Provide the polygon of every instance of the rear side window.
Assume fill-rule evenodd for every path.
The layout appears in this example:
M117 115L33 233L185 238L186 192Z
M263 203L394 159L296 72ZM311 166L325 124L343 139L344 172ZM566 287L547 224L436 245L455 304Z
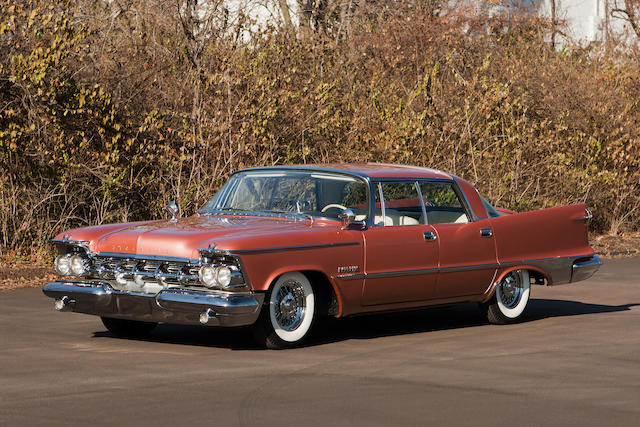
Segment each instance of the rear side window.
M482 196L480 196L486 211L488 214L490 218L495 218L501 216L503 216Z
M420 182L419 185L423 198L427 216L427 223L431 224L454 223L468 223L469 219L462 203L458 195L453 188L452 184L448 183Z

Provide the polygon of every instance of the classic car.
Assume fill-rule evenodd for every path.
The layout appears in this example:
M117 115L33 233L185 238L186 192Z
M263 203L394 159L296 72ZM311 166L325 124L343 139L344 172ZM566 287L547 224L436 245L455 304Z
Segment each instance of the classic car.
M368 163L320 166L263 167L239 170L201 210L189 217L179 219L179 209L173 201L166 207L171 219L84 227L64 232L53 239L59 253L53 265L60 279L44 285L44 294L55 299L56 310L100 315L106 328L117 336L141 336L150 332L158 323L197 324L209 326L250 326L259 343L270 348L294 347L307 338L316 322L327 316L337 317L472 302L477 302L490 323L503 324L521 320L529 301L531 285L557 285L581 281L593 275L601 264L587 240L587 225L592 215L584 203L520 213L493 208L465 179L434 169L411 166Z

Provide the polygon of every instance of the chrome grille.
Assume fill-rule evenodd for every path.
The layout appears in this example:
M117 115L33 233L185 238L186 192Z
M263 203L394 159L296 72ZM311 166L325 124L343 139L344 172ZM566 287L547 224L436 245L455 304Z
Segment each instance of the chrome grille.
M110 257L97 257L92 260L91 271L92 275L105 280L115 280L120 282L131 281L139 285L146 283L157 283L165 287L168 285L194 285L199 281L197 265L176 262L172 261L168 262L153 260L141 260L121 259Z
M203 258L192 263L179 261L137 258L133 259L124 254L110 255L97 255L90 258L88 276L106 281L115 289L130 292L138 292L148 294L154 294L168 288L184 287L188 288L193 287L205 290L213 290L222 288L208 288L201 283L199 277L199 270L203 262L211 266L226 265L231 271L231 281L226 290L237 290L246 289L247 285L239 266L233 259L227 257L215 258Z

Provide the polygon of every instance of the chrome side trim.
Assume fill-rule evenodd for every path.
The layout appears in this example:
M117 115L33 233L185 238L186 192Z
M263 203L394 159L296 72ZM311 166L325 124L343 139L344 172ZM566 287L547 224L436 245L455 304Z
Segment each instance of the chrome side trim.
M418 275L440 273L447 273L459 271L464 271L493 268L496 268L500 265L497 263L490 264L485 264L462 266L448 267L440 268L436 267L432 268L406 270L368 273L350 274L338 275L337 278L344 280L353 280L365 278L373 278L396 277L411 275Z
M502 266L500 263L489 263L485 264L481 264L471 265L459 266L445 267L438 269L443 273L457 272L462 271L481 270L494 268L498 268Z
M407 270L384 272L368 273L364 273L366 278L374 278L397 277L411 275L416 275L433 274L438 272L441 270L438 268L428 268L424 269Z
M572 264L576 260L583 258L599 258L592 254L564 257L557 257L515 261L459 266L393 271L370 273L344 274L335 276L339 279L344 280L354 280L370 278L393 277L439 273L447 273L477 270L506 268L521 265L529 265L536 266L544 270L552 277L553 285L567 283L585 279L572 280L572 265L576 268L577 264ZM583 263L579 263L578 269L582 267L582 264L587 264L582 268L592 267L592 265L588 260ZM593 262L598 268L601 263Z
M343 274L335 276L339 279L344 280L354 280L363 279L367 277L368 276L364 273L352 273L348 274Z
M269 252L273 252L297 250L317 249L322 248L328 248L350 246L359 246L360 242L352 241L354 242L347 242L333 243L321 244L278 247L262 248L248 249L220 249L214 248L210 250L211 253L234 254L262 253Z

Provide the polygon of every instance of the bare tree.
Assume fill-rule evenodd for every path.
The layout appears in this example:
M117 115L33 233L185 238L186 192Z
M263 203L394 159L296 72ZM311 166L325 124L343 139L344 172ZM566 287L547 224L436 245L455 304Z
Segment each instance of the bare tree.
M638 39L640 39L640 0L610 0L610 13L613 18L620 19L628 23Z
M182 1L178 0L177 5L180 22L187 41L185 52L187 57L193 68L195 83L192 107L192 122L194 126L193 134L200 134L197 128L200 117L202 87L204 78L202 55L207 45L224 34L229 28L229 12L224 5L224 0L217 0L198 3L198 0L188 0Z
M293 22L292 22L290 10L288 5L287 0L278 0L278 4L284 21L285 27L288 31L293 30Z

